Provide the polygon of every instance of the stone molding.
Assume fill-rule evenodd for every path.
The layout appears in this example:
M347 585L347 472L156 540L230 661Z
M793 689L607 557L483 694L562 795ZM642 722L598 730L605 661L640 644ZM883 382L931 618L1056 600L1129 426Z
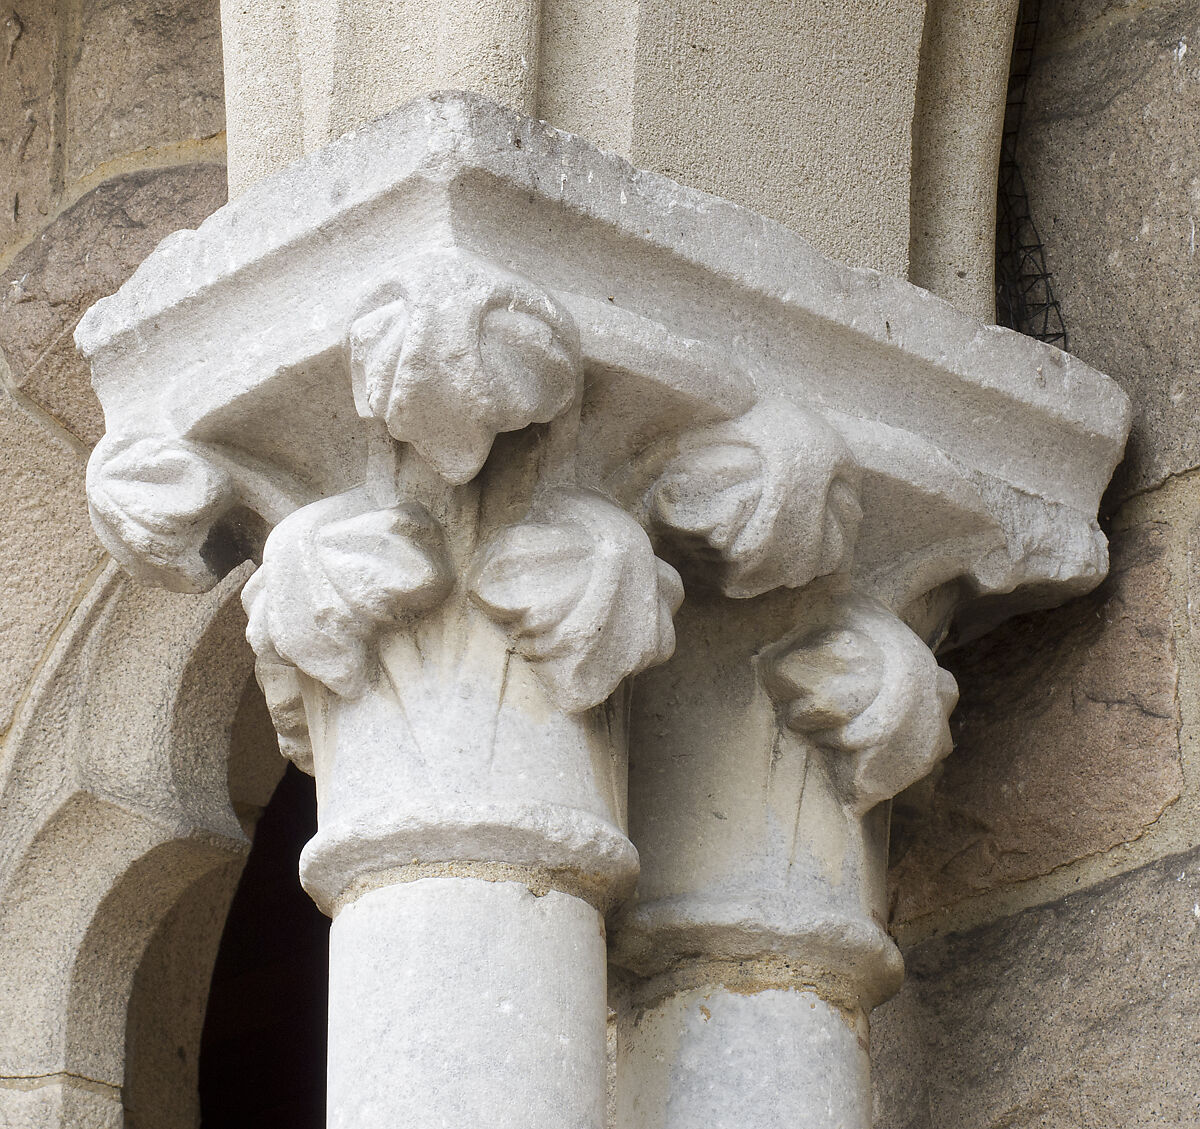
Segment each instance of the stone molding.
M122 1091L135 1050L129 1045L129 1008L143 951L175 908L208 900L212 929L193 939L196 977L207 980L223 920L249 846L234 806L262 805L271 793L255 795L230 744L238 702L253 668L252 656L237 644L245 626L237 593L249 570L241 569L204 597L180 597L130 582L110 561L64 627L7 736L0 814L4 829L0 865L0 1124L42 1129L122 1124ZM201 1034L197 1028L185 1046L193 1065ZM178 1083L186 1085L189 1073L182 1062Z
M928 647L975 634L1006 615L1088 590L1107 567L1095 509L1125 441L1129 403L1108 379L1053 348L971 319L916 286L828 261L795 235L743 209L633 168L579 140L467 94L424 97L255 186L197 229L168 238L122 289L84 316L75 339L90 363L109 429L88 464L89 497L98 536L135 576L183 591L205 590L246 557L261 563L243 593L258 670L285 752L318 777L322 826L301 860L306 888L339 919L386 884L518 875L609 910L630 899L643 851L642 887L616 921L612 959L637 975L681 978L680 961L767 963L772 991L782 968L838 1006L866 1011L897 986L900 960L882 925L887 799L925 774L951 747L946 720L957 692ZM698 724L680 697L739 686L771 763L799 766L787 846L776 845L777 797L763 809L764 849L736 833L629 841L625 790L629 678L670 659L683 592L692 690L662 695L670 676L644 683L677 738ZM664 760L662 802L686 828L696 780ZM738 754L697 731L694 744L736 782ZM702 647L721 632L738 640L729 666L706 665ZM377 896L343 936L384 912Z
M868 503L890 487L936 500L974 544L942 554L984 593L1049 580L1077 589L1096 580L1104 564L1093 513L1122 446L1127 404L1122 392L1077 359L969 317L906 283L836 264L784 229L733 205L641 171L576 139L463 94L423 99L340 140L254 189L194 231L171 235L117 295L93 306L76 332L106 412L110 444L148 436L178 436L238 453L254 421L271 408L284 435L260 463L241 458L237 493L273 523L295 507L361 481L366 429L355 424L348 381L328 387L317 370L338 369L358 319L389 305L431 249L454 260L490 257L499 277L528 276L577 323L584 368L596 384L580 435L580 480L602 484L660 435L734 419L771 394L818 412L843 437L864 475ZM914 600L931 580L885 562L910 555L902 543L886 554L873 540L856 555L853 572L864 579L886 574L902 599ZM296 415L320 420L318 452L343 451L343 459L315 459ZM644 397L637 418L618 399L635 389ZM354 398L371 397L360 369ZM230 348L212 349L214 324ZM596 431L618 432L608 443L596 443ZM476 401L473 414L494 410Z

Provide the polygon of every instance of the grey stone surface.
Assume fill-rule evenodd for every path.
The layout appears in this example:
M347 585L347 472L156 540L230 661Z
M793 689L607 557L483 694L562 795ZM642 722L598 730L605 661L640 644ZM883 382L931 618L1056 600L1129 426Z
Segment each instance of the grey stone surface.
M1200 432L1194 424L1200 408L1200 306L1193 298L1200 284L1197 226L1200 222L1200 137L1194 125L1200 113L1200 14L1189 0L1111 3L1104 0L1056 0L1043 4L1041 44L1030 84L1020 160L1073 352L1117 379L1133 398L1136 414L1126 462L1114 489L1123 496L1200 463Z
M54 1076L33 1081L0 1079L0 1129L99 1129L122 1129L126 1124L119 1091L114 1088L66 1076Z
M58 626L78 598L85 579L104 557L89 527L81 470L75 453L28 417L5 391L0 388L0 489L5 503L0 512L0 574L3 578L2 612L0 616L0 734L9 727L13 712Z
M134 976L126 1026L125 1071L121 1092L126 1129L193 1129L200 1124L199 1091L199 1052L213 966L229 906L243 868L239 860L212 871L192 885L166 916L148 943ZM276 763L286 763L275 753Z
M618 1103L613 1129L867 1129L871 1123L868 1045L861 1013L853 1020L815 993L794 989L739 992L708 985L675 993L641 1011L625 1031L617 1063Z
M959 0L926 0L913 133L912 206L909 279L987 321L995 320L995 254L996 160L1011 62L1013 27L1019 0L995 0L989 3L963 3Z
M98 299L115 291L163 237L181 227L194 227L225 202L225 172L220 166L201 164L141 172L120 176L95 188L48 225L15 259L0 279L0 344L18 387L83 442L94 443L104 431L103 416L91 387L88 365L77 355L71 335L82 313Z
M32 233L44 221L53 191L54 91L58 45L58 5L54 3L20 3L0 7L0 253Z
M716 3L604 0L539 4L521 0L494 0L490 4L380 0L314 0L306 5L255 3L225 4L225 47L229 97L231 183L236 197L247 184L417 96L440 90L471 90L561 126L648 168L735 201L784 223L836 258L904 277L908 260L911 151L925 0L758 0L752 10ZM988 206L966 217L969 228L987 227L994 193L994 161L981 179L970 160L953 163L958 197L982 190ZM999 82L1007 70L1007 37L989 38L973 27L968 49ZM957 83L958 104L974 114L1000 93L998 83L975 99Z
M335 367L362 309L377 306L380 286L403 289L424 255L487 255L545 285L578 323L584 367L613 376L591 384L581 423L581 484L622 492L638 485L623 467L685 421L732 419L772 394L819 411L842 436L863 471L863 525L854 564L866 587L900 608L942 581L967 572L984 592L1048 584L1060 595L1090 589L1104 572L1104 547L1093 520L1098 498L1123 445L1128 403L1113 384L1073 358L1017 334L981 324L914 286L828 260L786 229L728 203L641 171L572 137L463 94L418 100L329 146L234 201L199 232L176 235L115 296L94 306L75 332L117 433L139 435L169 403L175 430L201 434L207 414L219 412L227 443L249 446L292 481L279 486L289 497L344 490L358 479L350 449L360 436ZM324 237L331 225L375 225L372 237L352 242ZM923 556L932 540L956 557L935 567ZM901 506L916 517L898 531L888 522ZM92 457L97 474L120 453L114 448ZM371 416L371 396L355 395L355 411ZM408 231L401 259L393 248L396 231ZM652 395L631 409L631 386ZM292 378L310 382L302 396L288 386ZM277 425L267 437L259 421L267 413ZM192 301L204 302L206 318L191 316ZM221 325L222 349L211 348L215 324ZM422 217L444 215L445 229Z
M497 1129L604 1129L606 1028L604 927L599 913L581 900L553 889L539 897L521 883L446 877L390 885L364 894L337 915L330 930L329 1129L389 1129L393 1126L488 1126Z
M647 0L640 4L630 97L633 126L629 154L634 163L750 207L783 223L841 261L905 278L908 266L912 128L924 11L923 0L860 0L854 5L818 0L757 0L752 9L716 3L681 4L670 0Z
M259 816L270 800L286 768L286 761L280 756L277 738L262 692L255 678L250 676L245 686L232 727L228 781L231 800L249 836Z
M1195 1129L1200 1106L1200 850L1170 857L1052 904L1027 911L972 932L928 941L907 953L909 978L900 996L877 1012L873 1033L876 1101L875 1125L883 1129Z
M1173 620L1184 577L1176 575L1171 526L1160 518L1122 523L1114 532L1110 575L1097 591L1054 611L1032 614L1003 625L984 640L942 658L959 680L962 700L952 720L956 745L928 805L913 811L898 803L894 819L892 869L893 919L902 923L997 887L1048 873L1054 868L1138 837L1182 792L1177 693L1179 675Z
M0 1076L30 1078L63 1073L116 1088L124 1081L128 1007L137 966L158 925L205 874L241 860L247 844L229 801L230 734L251 668L237 593L239 573L213 599L187 599L130 585L110 572L91 587L57 638L5 743L4 773L0 777L0 881ZM69 1117L53 1123L61 1128L89 1123Z
M200 1120L198 1073L201 1034L204 1025L214 962L230 905L241 875L243 859L216 868L189 887L161 921L147 946L133 978L126 1025L125 1072L121 1095L125 1110L125 1129L195 1129ZM230 731L228 778L230 802L249 838L281 777L287 762L281 757L263 698L253 676L246 683ZM212 782L219 802L221 783L219 778ZM241 641L221 639L224 648Z
M118 155L171 143L210 137L224 130L224 99L219 0L78 0L77 36L66 82L67 128L67 178L75 181Z

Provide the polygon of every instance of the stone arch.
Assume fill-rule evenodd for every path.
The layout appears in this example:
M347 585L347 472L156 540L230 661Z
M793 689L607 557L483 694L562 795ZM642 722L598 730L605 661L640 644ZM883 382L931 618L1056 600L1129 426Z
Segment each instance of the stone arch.
M248 850L254 817L283 771L281 757L260 764L230 763L235 721L253 671L238 594L247 569L241 569L206 597L179 596L137 586L109 566L70 618L14 724L0 764L0 818L6 829L0 853L0 1125L7 1129L111 1128L127 1125L123 1088L128 1072L126 1027L134 979L151 939L170 914L190 913L209 935L198 939L190 973L205 985L222 922Z

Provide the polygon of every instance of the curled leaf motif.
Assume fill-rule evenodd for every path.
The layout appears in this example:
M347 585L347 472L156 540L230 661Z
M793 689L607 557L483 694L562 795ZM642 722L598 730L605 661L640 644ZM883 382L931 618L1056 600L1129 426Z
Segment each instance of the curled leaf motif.
M277 735L280 751L302 771L310 775L314 774L313 750L303 700L301 684L297 669L289 664L259 660L255 664L256 677L262 691Z
M213 524L233 502L233 485L227 474L209 460L203 447L176 436L162 435L128 438L105 435L93 450L87 469L86 486L90 512L97 535L108 550L133 576L177 591L198 592L212 588L221 577L203 558L202 549Z
M443 600L454 582L441 530L422 506L410 503L380 510L358 495L341 495L301 508L279 524L267 539L262 565L242 591L249 620L246 635L262 663L289 663L344 697L356 697L364 690L373 665L370 648L381 629L427 611Z
M460 251L443 251L426 257L409 277L401 281L402 296L356 320L350 331L352 380L359 414L383 420L394 439L412 444L444 478L456 485L471 480L484 464L496 434L555 419L573 401L580 379L579 333L571 317L551 295L527 279Z
M947 719L958 698L954 677L940 666L924 642L884 606L860 596L841 603L818 629L778 645L763 657L764 684L780 711L782 723L821 747L844 755L833 767L858 810L865 811L924 777L953 747Z
M734 597L754 597L778 587L802 587L817 577L836 571L849 556L861 517L857 493L858 469L840 435L822 418L786 400L764 400L740 418L683 436L678 452L652 486L647 499L650 522L669 545L686 556L716 567L724 593Z
M558 703L569 712L581 712L605 701L625 677L668 659L676 644L672 617L683 599L683 586L674 568L656 558L646 533L628 514L601 496L577 488L552 491L534 509L527 521L500 532L482 549L470 579L472 598L493 618L512 627L520 652L532 663Z

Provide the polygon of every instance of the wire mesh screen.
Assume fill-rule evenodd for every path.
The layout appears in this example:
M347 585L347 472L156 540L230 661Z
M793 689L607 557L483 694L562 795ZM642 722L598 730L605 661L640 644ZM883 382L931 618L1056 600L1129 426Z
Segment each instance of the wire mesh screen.
M1028 195L1017 157L1017 153L1027 90L1038 33L1041 0L1022 0L1015 32L999 167L996 248L997 323L1069 351L1069 340L1045 261L1044 245L1030 213Z

